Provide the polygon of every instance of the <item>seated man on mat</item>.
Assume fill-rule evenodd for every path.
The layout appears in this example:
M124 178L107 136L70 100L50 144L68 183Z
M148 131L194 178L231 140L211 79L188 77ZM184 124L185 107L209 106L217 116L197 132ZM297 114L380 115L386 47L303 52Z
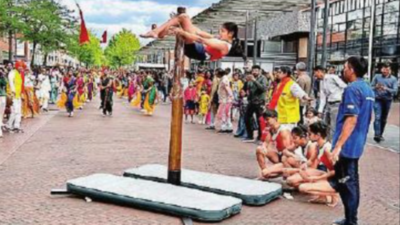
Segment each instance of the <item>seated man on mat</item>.
M290 130L281 126L277 119L278 115L276 111L272 110L267 110L263 115L266 122L267 129L269 129L265 142L261 146L257 147L256 152L257 160L261 170L261 176L257 179L261 180L279 176L279 173L271 172L276 170L276 165L280 166L283 161L283 151L290 148L292 145L291 133ZM267 159L274 164L271 168L267 168L265 158L269 158Z
M228 22L223 24L220 28L218 38L217 38L210 34L199 29L198 27L194 26L190 18L186 13L182 13L175 16L164 24L140 36L143 38L163 38L171 33L183 37L185 44L185 55L189 58L202 61L207 60L216 61L221 59L228 55L235 54L243 55L243 52L238 35L238 26L234 23Z

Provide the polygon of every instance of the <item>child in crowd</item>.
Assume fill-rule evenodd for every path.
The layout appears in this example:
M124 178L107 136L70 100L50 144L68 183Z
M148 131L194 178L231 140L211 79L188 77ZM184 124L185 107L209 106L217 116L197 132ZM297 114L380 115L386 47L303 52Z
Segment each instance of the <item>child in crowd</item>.
M247 136L247 134L245 124L245 115L248 103L246 93L243 89L241 90L240 90L238 99L239 100L235 101L234 106L239 109L239 116L238 127L234 137L239 138L246 138Z
M197 95L197 91L192 82L191 82L184 92L185 111L185 121L188 122L188 118L189 114L191 118L191 123L194 124L194 116L195 110L196 104L195 106Z
M210 96L203 90L201 93L199 107L199 124L206 124L206 115L208 111L208 107L210 100Z
M320 117L319 119L317 111L313 108L309 108L306 113L306 115L304 121L305 125L308 127L312 124L317 122L320 121Z

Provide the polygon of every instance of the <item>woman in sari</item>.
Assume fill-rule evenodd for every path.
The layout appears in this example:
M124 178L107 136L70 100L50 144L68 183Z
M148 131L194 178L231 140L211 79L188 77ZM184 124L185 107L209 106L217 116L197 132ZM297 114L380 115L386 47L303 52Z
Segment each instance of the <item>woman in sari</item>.
M28 71L27 70L26 75L24 81L25 89L24 87L24 92L22 93L23 97L23 104L22 111L23 117L24 119L29 118L33 118L39 114L39 108L40 110L39 102L35 95L34 89L35 77Z
M144 105L145 115L147 115L152 116L154 112L156 103L157 95L157 89L155 85L154 84L154 79L150 78L149 77L147 81L148 87L148 88L149 89L145 90L146 94Z
M82 74L80 73L78 73L76 82L77 90L77 94L75 102L76 108L83 109L83 106L86 100L85 93L85 82Z
M77 90L77 78L74 78L76 77L72 75L72 72L68 72L67 76L64 79L64 86L66 91L67 99L66 104L65 104L68 114L69 112L69 117L73 117L74 113L74 100L76 96Z

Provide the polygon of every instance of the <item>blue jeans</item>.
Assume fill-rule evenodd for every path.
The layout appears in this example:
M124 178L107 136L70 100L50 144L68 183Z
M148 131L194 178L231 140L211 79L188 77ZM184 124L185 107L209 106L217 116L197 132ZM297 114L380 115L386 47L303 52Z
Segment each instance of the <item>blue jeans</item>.
M389 114L392 102L391 100L385 100L377 99L375 102L374 106L375 118L374 125L375 137L382 137L387 123L387 119Z
M247 132L245 123L245 119L243 115L241 115L238 122L238 127L236 132L235 135L238 136L245 138L247 138Z
M329 182L334 189L339 193L342 200L344 206L346 225L358 225L358 211L360 200L360 187L359 182L358 163L359 159L353 159L342 157L341 156L339 160L336 164L334 169L335 171L335 176L329 179Z

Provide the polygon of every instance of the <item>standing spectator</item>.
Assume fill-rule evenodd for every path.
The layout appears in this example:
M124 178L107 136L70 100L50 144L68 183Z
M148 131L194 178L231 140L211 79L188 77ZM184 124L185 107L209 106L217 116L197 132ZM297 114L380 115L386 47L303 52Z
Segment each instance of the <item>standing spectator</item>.
M48 112L48 106L50 98L50 93L52 88L49 76L48 71L47 71L43 69L41 73L38 77L38 83L39 91L40 95L39 96L40 106L43 111Z
M363 153L372 116L372 112L374 104L374 93L367 83L363 79L364 74L367 72L368 64L364 58L360 57L350 57L347 61L344 68L344 79L349 83L348 87L344 90L343 100L340 105L335 134L333 140L333 147L331 160L334 165L335 176L329 179L330 184L340 195L344 206L345 218L333 223L337 225L355 225L359 222L357 217L359 204L360 194L358 167L359 160Z
M383 134L386 126L388 115L390 111L391 106L393 99L396 95L398 90L398 82L396 77L392 75L392 72L389 63L383 65L381 70L381 74L377 74L374 78L371 84L376 96L376 99L374 109L375 114L374 129L375 133L374 140L379 143L379 142L384 141Z
M59 71L58 68L54 68L51 72L50 79L51 87L50 100L50 104L55 104L57 100L58 94L58 92L60 81L61 76Z
M345 82L340 78L336 75L332 74L325 74L325 70L322 66L317 66L314 70L314 74L317 80L321 81L320 82L319 102L318 113L319 117L323 119L330 128L330 134L328 140L331 140L335 131L336 121L339 109L339 106L342 100L343 91L347 86Z
M194 124L195 105L197 97L197 92L196 87L195 87L193 82L191 82L188 87L184 90L184 106L185 122L188 122L188 118L189 114L191 118L191 123Z
M210 97L211 97L210 106L209 105L210 113L210 126L205 129L211 130L215 130L215 119L219 105L218 89L221 78L224 73L224 71L220 69L219 69L215 71L215 74L213 79Z
M296 81L299 85L306 93L309 96L311 92L312 87L311 83L311 79L307 72L307 67L305 63L303 62L299 62L296 66L296 68L298 76L297 81ZM300 105L300 124L303 124L304 121L303 116L304 118L305 109L307 105L307 102L301 102Z
M233 100L233 95L232 88L231 90L229 79L225 69L225 74L223 74L218 90L219 102L218 113L217 111L218 118L221 122L221 128L218 133L231 133L233 132L233 128L231 120L231 111Z
M12 100L11 113L8 123L8 129L14 131L18 132L22 131L20 128L21 124L22 114L22 94L24 86L24 72L26 67L25 63L21 61L17 61L15 64L15 70L13 70L9 73L8 78L9 85L11 92L12 96Z
M0 70L0 138L4 137L3 136L2 130L3 128L3 122L6 105L6 96L7 94L6 90L7 84L6 73L1 68Z
M169 95L168 89L169 83L169 77L167 71L164 71L162 74L162 85L161 89L163 94L163 102L166 103L167 99L167 98Z
M252 120L255 113L257 121L262 117L263 109L264 109L267 89L267 82L265 76L261 76L261 67L255 64L252 68L252 74L246 77L246 82L243 88L246 92L248 99L248 105L245 116L245 121L247 133L247 137L243 142L254 142L254 134ZM257 141L260 141L262 136L262 127L259 123L258 130L258 134Z
M234 102L238 102L239 100L240 91L242 90L244 84L243 83L240 79L240 76L239 72L235 71L233 74L231 85L232 87L232 91L234 99ZM237 108L235 103L235 106L232 107L232 118L236 118L236 115L238 111L238 106Z
M280 81L273 95L270 103L268 107L271 110L276 110L278 113L278 120L281 125L285 127L291 131L295 127L300 120L300 100L307 101L311 101L307 94L296 82L291 79L291 71L289 67L282 66L278 74L278 78Z

